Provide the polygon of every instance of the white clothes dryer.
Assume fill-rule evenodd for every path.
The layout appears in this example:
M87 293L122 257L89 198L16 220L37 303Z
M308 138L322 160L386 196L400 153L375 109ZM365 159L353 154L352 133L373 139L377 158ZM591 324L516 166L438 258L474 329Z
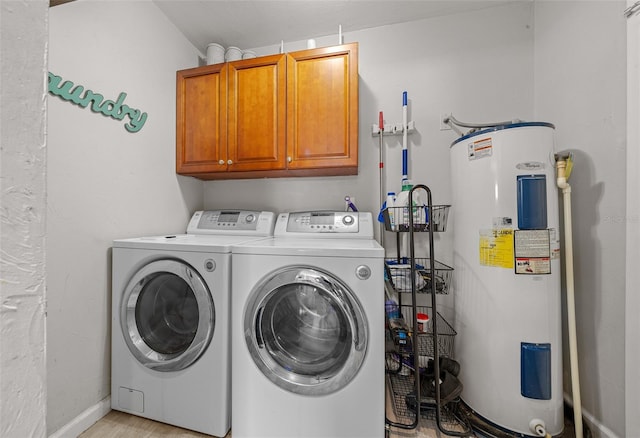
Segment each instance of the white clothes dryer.
M333 212L280 213L273 238L234 246L232 274L232 433L234 438L285 437L298 438L323 437L365 438L383 437L385 432L383 249L373 238L373 221L371 213Z
M271 212L243 211L206 211L194 213L186 234L115 240L113 244L112 299L112 364L111 403L113 409L221 437L226 435L230 427L230 295L231 247L242 242L266 238L274 233L275 214Z

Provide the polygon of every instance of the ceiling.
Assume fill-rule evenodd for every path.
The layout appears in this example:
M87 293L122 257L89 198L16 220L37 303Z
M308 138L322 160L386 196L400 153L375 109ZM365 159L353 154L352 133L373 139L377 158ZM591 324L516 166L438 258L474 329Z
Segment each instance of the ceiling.
M205 54L208 43L215 42L225 46L236 46L244 49L261 47L325 36L337 34L340 24L344 33L363 29L480 9L520 0L287 0L152 0L198 50Z

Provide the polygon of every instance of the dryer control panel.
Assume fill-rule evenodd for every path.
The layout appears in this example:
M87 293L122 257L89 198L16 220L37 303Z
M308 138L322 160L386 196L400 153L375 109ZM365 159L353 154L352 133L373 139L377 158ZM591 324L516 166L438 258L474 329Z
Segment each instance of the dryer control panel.
M209 211L198 211L194 213L188 225L187 230L187 234L218 234L241 235L272 236L275 223L275 213L264 211L236 210L211 210Z
M307 237L346 238L373 238L373 232L372 215L368 212L346 212L324 211L309 211L307 212L297 212L283 213L279 215L276 224L274 235L278 237L294 237L298 236Z

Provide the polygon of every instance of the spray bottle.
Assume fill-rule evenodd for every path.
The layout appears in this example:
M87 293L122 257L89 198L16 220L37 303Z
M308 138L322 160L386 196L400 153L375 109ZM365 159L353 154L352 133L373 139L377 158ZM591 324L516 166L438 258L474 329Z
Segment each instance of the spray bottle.
M383 208L386 208L390 229L393 231L397 230L397 226L395 218L395 200L396 196L395 192L388 192Z

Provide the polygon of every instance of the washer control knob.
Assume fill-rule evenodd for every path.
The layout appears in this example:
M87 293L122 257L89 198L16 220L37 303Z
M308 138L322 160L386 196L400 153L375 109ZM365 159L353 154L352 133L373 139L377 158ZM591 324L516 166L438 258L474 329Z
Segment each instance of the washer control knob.
M255 215L253 214L248 214L245 219L246 223L253 223L255 220Z
M215 261L211 259L207 259L204 263L204 266L207 272L212 272L215 270L216 266L216 265Z
M348 226L353 224L355 220L353 216L349 215L345 215L342 220L344 224Z
M371 270L368 266L364 265L361 265L356 268L356 274L357 278L361 280L365 280L369 278L371 275Z

